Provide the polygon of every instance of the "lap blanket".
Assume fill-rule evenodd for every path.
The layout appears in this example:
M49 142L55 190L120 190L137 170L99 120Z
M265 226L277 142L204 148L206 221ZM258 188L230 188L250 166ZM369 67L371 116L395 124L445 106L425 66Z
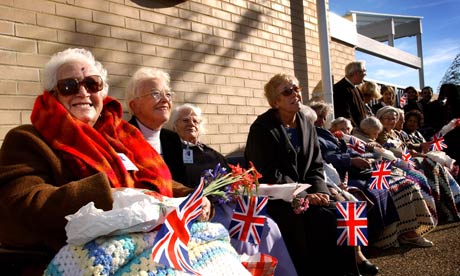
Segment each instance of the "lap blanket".
M116 236L100 237L81 246L67 244L56 255L46 269L44 275L146 275L191 275L154 262L150 256L157 231L145 233L134 233ZM192 266L203 275L251 275L242 264L239 256L231 245L227 230L220 223L196 222L191 227L191 238L188 245L189 257Z

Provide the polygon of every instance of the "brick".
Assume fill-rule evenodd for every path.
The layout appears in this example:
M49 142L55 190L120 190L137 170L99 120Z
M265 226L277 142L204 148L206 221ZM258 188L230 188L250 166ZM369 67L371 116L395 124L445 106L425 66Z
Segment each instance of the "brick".
M228 102L233 105L245 105L246 103L246 99L244 97L236 96L229 96L228 98Z
M42 26L71 31L75 31L76 27L75 19L67 18L59 16L56 16L48 14L37 14L37 25Z
M35 39L53 41L57 41L57 31L54 29L35 26L26 25L22 25L16 24L16 34L18 37L31 38Z
M167 47L169 45L169 41L167 37L162 36L155 34L147 33L143 32L142 34L141 32L141 41L148 44L163 46Z
M51 56L52 55L55 53L62 51L68 48L70 46L62 44L51 42L42 41L38 41L38 53Z
M222 134L230 134L234 133L237 128L237 124L233 124L227 123L229 124L219 124L219 133Z
M131 7L125 6L127 5L122 5L114 3L110 3L110 12L115 14L132 18L138 19L140 18L140 14L139 9Z
M20 112L16 111L0 111L0 125L17 125L21 124L20 117Z
M189 81L192 82L204 83L205 78L205 74L201 73L188 72L183 75L183 80L187 82Z
M0 34L14 35L14 24L10 22L0 21Z
M23 110L20 112L21 116L21 124L31 124L30 118L31 116L31 112L32 114L31 110Z
M230 136L230 142L233 143L243 143L245 144L247 140L247 134L234 134Z
M18 94L23 95L31 95L35 96L39 95L43 93L43 88L40 82L30 82L26 81L26 82L21 81L19 82L18 83Z
M36 16L35 12L19 9L0 6L0 17L2 20L18 22L23 23L35 24L36 22Z
M147 33L153 32L154 29L153 24L154 23L138 20L130 18L126 18L125 20L126 28L131 29L138 30L144 32L149 32Z
M225 104L222 104L218 105L218 114L235 114L236 112L236 106L232 105Z
M209 95L205 94L201 94L197 93L196 92L201 90L195 90L195 92L195 93L186 93L184 96L185 103L186 102L193 103L208 103L207 99ZM184 84L189 86L191 86L188 84Z
M47 55L41 55L25 53L17 53L17 64L19 65L33 67L43 68L45 64L49 61L49 56Z
M118 52L113 52L113 58L110 60L119 63L133 64L138 65L142 64L142 55L131 53L116 51Z
M205 83L209 84L224 85L225 85L225 78L224 76L216 75L205 75Z
M210 144L222 144L229 143L230 141L229 135L225 135L219 134L217 135L210 135L209 134Z
M132 42L127 42L128 51L131 52L141 54L151 55L155 55L157 54L157 50L155 46L150 45L142 43Z
M98 35L108 37L110 36L110 26L105 25L81 20L77 20L76 23L76 28L77 32Z
M28 0L14 0L14 6L20 9L30 10L45 13L55 14L55 5L53 2L40 0L36 0L32 1Z
M92 11L89 9L72 6L59 4L56 4L56 14L60 15L61 16L79 19L83 19L89 21L91 21L93 16L92 15Z
M228 100L226 96L222 95L210 94L208 97L208 103L211 104L219 104L217 105L224 104L228 104ZM219 111L219 106L218 109Z
M166 57L150 56L142 56L142 65L147 66L155 67L160 68L169 68L169 65L170 59Z
M1 51L0 49L0 64L11 65L16 65L17 63L16 54L15 52L5 51Z
M122 28L115 27L111 27L111 35L112 37L126 40L137 41L141 41L141 34L139 31L129 30Z
M166 16L155 12L145 11L146 10L141 10L140 13L140 19L155 23L162 24L166 24Z
M6 66L0 65L0 76L5 79L16 80L22 80L39 81L39 73L38 69L26 68L20 67Z
M131 74L135 71L136 67L137 66L132 65L122 64L117 63L105 62L104 65L108 72L110 72L110 74L123 75L127 76L127 75Z
M78 6L93 10L97 10L107 12L109 11L109 2L105 0L96 0L98 1L90 0L75 0L75 5Z
M186 29L191 30L191 22L181 18L175 18L167 17L166 19L166 23L168 26L177 28L182 29Z
M6 80L0 80L0 94L13 94L13 95L17 93L17 86L16 81Z
M117 15L106 13L105 12L93 11L93 20L94 22L106 24L114 26L124 27L125 25L124 18Z
M20 110L27 109L31 110L36 97L22 96L3 96L1 101L0 102L0 109L13 110Z
M126 51L128 48L127 42L123 40L111 38L101 37L95 37L94 39L95 45L102 48L115 50L122 51Z
M210 35L212 35L213 31L213 27L208 25L198 23L194 22L191 23L192 32L196 32L203 33Z
M155 25L154 28L154 33L158 35L162 35L166 37L180 38L180 30L178 29L167 26L161 25L163 26L159 26Z
M64 43L77 45L84 46L94 46L95 44L95 38L93 35L83 34L72 32L64 31L62 30L58 31L58 41Z

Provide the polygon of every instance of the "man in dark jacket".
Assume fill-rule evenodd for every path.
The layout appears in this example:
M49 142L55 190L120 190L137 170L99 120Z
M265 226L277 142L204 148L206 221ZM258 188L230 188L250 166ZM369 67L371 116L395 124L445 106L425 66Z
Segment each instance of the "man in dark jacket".
M348 64L345 68L345 77L343 78L333 86L334 115L336 119L338 117L343 117L351 120L353 126L358 127L361 120L367 116L366 109L362 94L356 86L362 83L364 78L366 75L366 69L363 61L356 61Z

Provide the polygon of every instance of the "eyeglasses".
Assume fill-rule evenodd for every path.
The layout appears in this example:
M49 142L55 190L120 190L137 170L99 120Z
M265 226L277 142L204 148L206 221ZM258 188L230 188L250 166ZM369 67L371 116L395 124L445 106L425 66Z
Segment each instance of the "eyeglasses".
M292 84L292 87L284 89L284 90L280 92L280 94L287 97L291 95L296 92L297 93L301 92L302 87L300 85L298 86L294 84L293 86Z
M168 101L172 101L173 98L175 93L170 91L166 91L162 93L162 91L158 90L152 90L150 93L144 94L140 96L136 97L138 98L143 97L148 95L152 95L151 96L155 101L159 101L161 99L162 95L164 95Z
M57 81L57 84L54 89L62 95L65 96L69 96L74 94L78 94L81 86L84 86L86 90L90 93L97 93L103 89L103 82L102 78L98 75L92 75L85 77L82 81L78 81L78 79L72 78L63 79Z

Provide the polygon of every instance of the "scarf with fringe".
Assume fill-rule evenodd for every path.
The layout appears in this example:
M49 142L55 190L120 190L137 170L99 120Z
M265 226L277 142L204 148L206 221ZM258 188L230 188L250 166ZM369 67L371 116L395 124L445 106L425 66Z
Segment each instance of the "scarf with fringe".
M166 196L172 196L172 185L170 171L160 155L146 142L139 130L122 119L122 107L118 101L110 97L106 97L101 115L93 127L73 117L57 99L49 92L45 91L42 95L38 96L34 104L31 116L32 123L36 130L43 136L45 140L66 162L74 174L81 178L87 177L99 172L105 172L113 187L145 188L157 191ZM139 170L127 171L118 153L123 153Z

